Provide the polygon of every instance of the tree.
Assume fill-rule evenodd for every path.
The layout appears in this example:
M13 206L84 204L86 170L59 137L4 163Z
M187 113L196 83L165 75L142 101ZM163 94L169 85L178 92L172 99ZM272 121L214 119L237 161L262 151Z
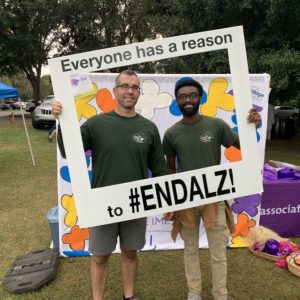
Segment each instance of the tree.
M74 0L70 0L63 3L64 28L63 35L59 49L59 54L71 54L100 49L113 47L143 41L147 38L151 38L155 37L155 33L149 24L145 9L145 4L146 0L141 1L135 0L105 0L101 1L95 0L90 0L88 5L84 2ZM123 68L118 68L110 71L118 72ZM140 66L136 66L132 68L143 68Z
M0 70L2 74L12 75L23 71L32 86L36 102L41 98L40 89L40 82L42 65L46 64L50 53L59 39L61 26L60 23L61 18L59 0L50 0L46 1L40 0L0 0L0 50L1 54L0 59Z
M300 7L297 0L188 0L167 0L163 1L153 0L89 0L85 1L71 0L0 0L1 9L0 14L0 73L5 74L14 74L21 71L25 73L33 88L36 100L40 99L40 78L42 65L46 64L52 49L56 48L56 56L71 54L123 45L155 38L159 36L167 37L228 27L243 25L250 73L268 72L271 76L274 99L279 102L299 98L297 86L300 77L299 62L299 51L300 13ZM182 73L230 73L227 51L214 51L212 52L132 66L130 67L141 72ZM118 72L124 68L118 68L110 71Z
M293 99L300 99L298 90L300 73L299 64L300 47L299 42L300 23L296 21L300 19L300 7L298 1L294 0L227 0L223 1L215 0L194 0L186 1L172 0L160 1L154 0L148 2L148 17L155 31L166 37L241 25L243 25L250 73L270 73L274 99L278 102L287 102ZM230 72L226 52L216 51L209 53L183 57L165 61L160 64L161 71L184 73L204 73L221 72L226 73Z
M22 102L24 100L26 100L34 97L33 96L32 88L29 81L26 78L24 74L25 73L18 73L18 74L11 76L1 76L0 78L0 82L2 82L8 85L18 89Z
M53 93L53 89L52 87L50 75L45 75L41 77L41 97L44 98L48 95L52 95Z
M300 80L300 51L297 51L289 49L282 49L277 51L271 51L262 55L261 59L261 63L257 70L265 70L267 69L270 74L272 74L271 81L271 87L274 93L276 92L276 96L273 101L274 103L283 104L291 102L298 107L300 107L300 96L299 92Z

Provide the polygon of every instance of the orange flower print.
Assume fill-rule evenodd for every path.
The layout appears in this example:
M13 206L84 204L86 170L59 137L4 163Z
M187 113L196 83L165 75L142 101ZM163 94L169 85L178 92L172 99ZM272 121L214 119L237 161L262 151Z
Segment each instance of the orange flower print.
M224 154L227 160L231 162L235 162L243 160L242 159L241 150L236 148L233 146L230 147L225 149Z
M88 240L89 238L89 230L88 228L84 228L82 229L77 225L76 225L72 227L71 232L63 235L62 238L62 242L65 244L69 244L70 248L73 250L84 250L85 246L85 240Z
M248 236L250 232L250 228L254 227L256 225L256 221L251 219L250 221L249 218L246 214L242 213L238 215L237 219L236 230L235 232L231 234L232 237L236 237L240 235L241 236L246 237Z
M116 97L114 100L111 93L108 89L104 88L101 89L100 88L96 96L96 102L99 108L101 109L103 113L106 113L112 111L116 108L117 104L117 102Z

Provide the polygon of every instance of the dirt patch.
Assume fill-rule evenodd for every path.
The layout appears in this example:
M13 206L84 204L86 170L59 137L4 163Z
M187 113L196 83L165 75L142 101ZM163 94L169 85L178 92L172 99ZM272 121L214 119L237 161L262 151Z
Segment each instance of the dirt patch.
M13 122L14 121L16 123L23 123L21 111L19 110L15 111L11 110L7 110L5 111L0 111L0 124L8 124ZM24 112L24 116L27 124L31 119L31 115L30 113Z

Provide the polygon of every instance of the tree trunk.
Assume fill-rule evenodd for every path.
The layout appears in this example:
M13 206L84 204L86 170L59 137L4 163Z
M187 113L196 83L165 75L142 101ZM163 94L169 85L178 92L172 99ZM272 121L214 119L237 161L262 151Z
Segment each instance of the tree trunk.
M36 107L38 105L40 104L37 102L41 100L40 83L40 71L36 76L32 70L25 70L26 76L29 81L31 84L33 90L35 102Z

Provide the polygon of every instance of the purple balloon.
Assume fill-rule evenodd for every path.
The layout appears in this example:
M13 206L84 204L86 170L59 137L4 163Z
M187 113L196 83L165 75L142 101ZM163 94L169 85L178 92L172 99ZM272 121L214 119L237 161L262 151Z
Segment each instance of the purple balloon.
M277 241L273 239L270 239L266 241L265 245L265 249L268 254L273 255L277 255L279 251L279 249L280 243Z

